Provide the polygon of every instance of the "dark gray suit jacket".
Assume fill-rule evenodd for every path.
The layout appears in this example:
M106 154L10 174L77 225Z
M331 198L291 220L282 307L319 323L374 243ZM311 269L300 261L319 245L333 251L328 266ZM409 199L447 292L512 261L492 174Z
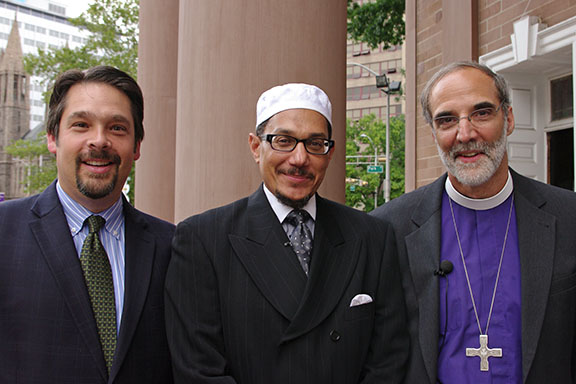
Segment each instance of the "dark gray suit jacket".
M170 258L170 244L174 229L173 225L137 211L124 201L125 229L125 300L115 359L108 379L97 330L78 255L53 182L42 194L28 198L0 203L0 383L36 384L95 384L114 383L163 384L172 382L171 365L165 330L163 296L165 273Z
M173 254L167 277L166 309L168 336L174 364L175 382L180 383L311 384L396 383L403 379L408 350L404 307L394 237L388 225L363 213L318 197L313 250L310 275L308 280L289 245L287 237L261 188L251 196L226 206L189 218L178 225L173 245ZM368 294L374 299L372 303L350 307L352 299L359 294Z
M522 331L522 367L524 383L574 383L576 374L576 193L544 184L522 176L510 169L513 178L521 269ZM400 265L408 312L408 321L411 340L411 354L406 383L437 383L437 359L439 331L439 292L438 277L433 274L440 264L441 228L441 204L446 174L433 183L393 200L375 211L372 215L389 220L393 225L397 239Z

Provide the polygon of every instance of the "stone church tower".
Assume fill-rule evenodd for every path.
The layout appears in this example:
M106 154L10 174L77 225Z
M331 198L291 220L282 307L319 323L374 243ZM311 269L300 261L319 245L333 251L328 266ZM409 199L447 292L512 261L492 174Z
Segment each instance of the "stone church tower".
M24 71L23 62L23 55L17 21L14 20L6 48L0 57L0 191L5 194L6 199L18 197L20 188L17 172L18 167L14 166L12 158L5 151L5 147L23 136L29 129L29 112L30 108L29 91L30 76Z

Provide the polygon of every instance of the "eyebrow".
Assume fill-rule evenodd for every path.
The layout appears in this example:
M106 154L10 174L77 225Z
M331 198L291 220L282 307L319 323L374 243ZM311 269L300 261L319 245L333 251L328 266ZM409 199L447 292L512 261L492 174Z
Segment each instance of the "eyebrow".
M294 135L294 132L290 130L282 128L278 128L275 132L270 132L270 134L276 134L292 136ZM326 138L328 134L324 133L317 132L315 133L310 133L308 137L309 138Z
M69 121L78 118L85 118L83 119L91 118L95 118L94 114L86 111L76 111L71 114L71 115L67 117L66 121ZM130 124L130 120L124 116L122 115L116 114L111 116L110 120L114 122L118 122L123 123Z
M474 105L473 110L474 111L481 109L488 108L497 108L495 107L497 106L492 103L487 101L483 101ZM456 115L452 112L448 111L442 111L434 115L434 119L447 116L452 116Z

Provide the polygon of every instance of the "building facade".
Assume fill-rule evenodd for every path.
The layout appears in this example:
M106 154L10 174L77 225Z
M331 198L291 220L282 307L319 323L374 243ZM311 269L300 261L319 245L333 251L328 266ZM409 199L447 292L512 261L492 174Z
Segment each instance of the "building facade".
M516 125L515 131L508 139L508 153L511 167L527 176L569 189L574 189L574 100L573 96L574 80L573 74L576 63L576 3L559 0L544 0L535 2L526 0L414 0L406 2L406 68L407 76L406 95L406 191L411 190L431 182L444 172L430 129L423 119L418 97L428 79L443 65L459 60L476 60L486 64L504 76L509 82Z
M86 41L88 33L79 29L71 24L66 16L66 8L58 3L50 0L0 0L0 49L5 49L14 21L18 22L23 54L36 54L39 50L67 46L72 49L82 46ZM29 129L44 121L45 105L43 97L46 88L37 77L32 77L30 83L30 116Z
M385 120L387 116L387 96L381 89L377 88L375 74L386 75L389 81L403 81L403 63L402 46L394 46L388 49L384 49L380 46L373 50L365 43L357 43L348 39L347 46L347 61L346 86L347 90L346 111L346 117L354 121L372 113L381 120ZM396 97L391 97L390 116L402 115L402 98Z

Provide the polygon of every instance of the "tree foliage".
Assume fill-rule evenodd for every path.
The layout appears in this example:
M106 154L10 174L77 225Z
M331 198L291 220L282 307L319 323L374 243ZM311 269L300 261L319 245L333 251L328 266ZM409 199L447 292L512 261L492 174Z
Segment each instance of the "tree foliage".
M346 153L347 157L346 174L347 181L346 188L346 205L370 211L374 209L374 194L377 189L378 206L384 203L384 185L385 173L367 173L367 164L357 165L351 156L363 155L372 157L360 158L360 162L373 162L374 148L371 142L359 136L364 133L374 141L379 159L385 158L386 136L386 124L372 115L368 115L357 121L351 121L347 118L346 141ZM390 195L392 199L404 194L404 161L405 129L404 116L390 117L390 166L391 186ZM385 163L379 160L378 162L385 169Z
M67 46L57 48L39 49L37 54L26 55L24 59L25 68L28 73L41 78L44 85L50 85L60 73L70 69L86 69L96 65L109 65L119 68L136 78L138 51L138 22L139 0L95 0L86 11L76 18L68 19L71 23L79 28L90 32L86 44L78 48L72 49Z
M367 43L373 49L382 44L383 49L402 44L405 36L405 25L403 17L405 10L405 0L376 0L372 2L366 2L361 5L352 0L348 0L348 21L347 28L349 36L353 40Z
M37 138L31 139L20 139L5 148L6 152L15 158L20 159L26 169L26 175L23 180L25 192L31 194L39 193L45 189L57 176L56 164L54 158L47 148L46 143L46 135L43 131Z

